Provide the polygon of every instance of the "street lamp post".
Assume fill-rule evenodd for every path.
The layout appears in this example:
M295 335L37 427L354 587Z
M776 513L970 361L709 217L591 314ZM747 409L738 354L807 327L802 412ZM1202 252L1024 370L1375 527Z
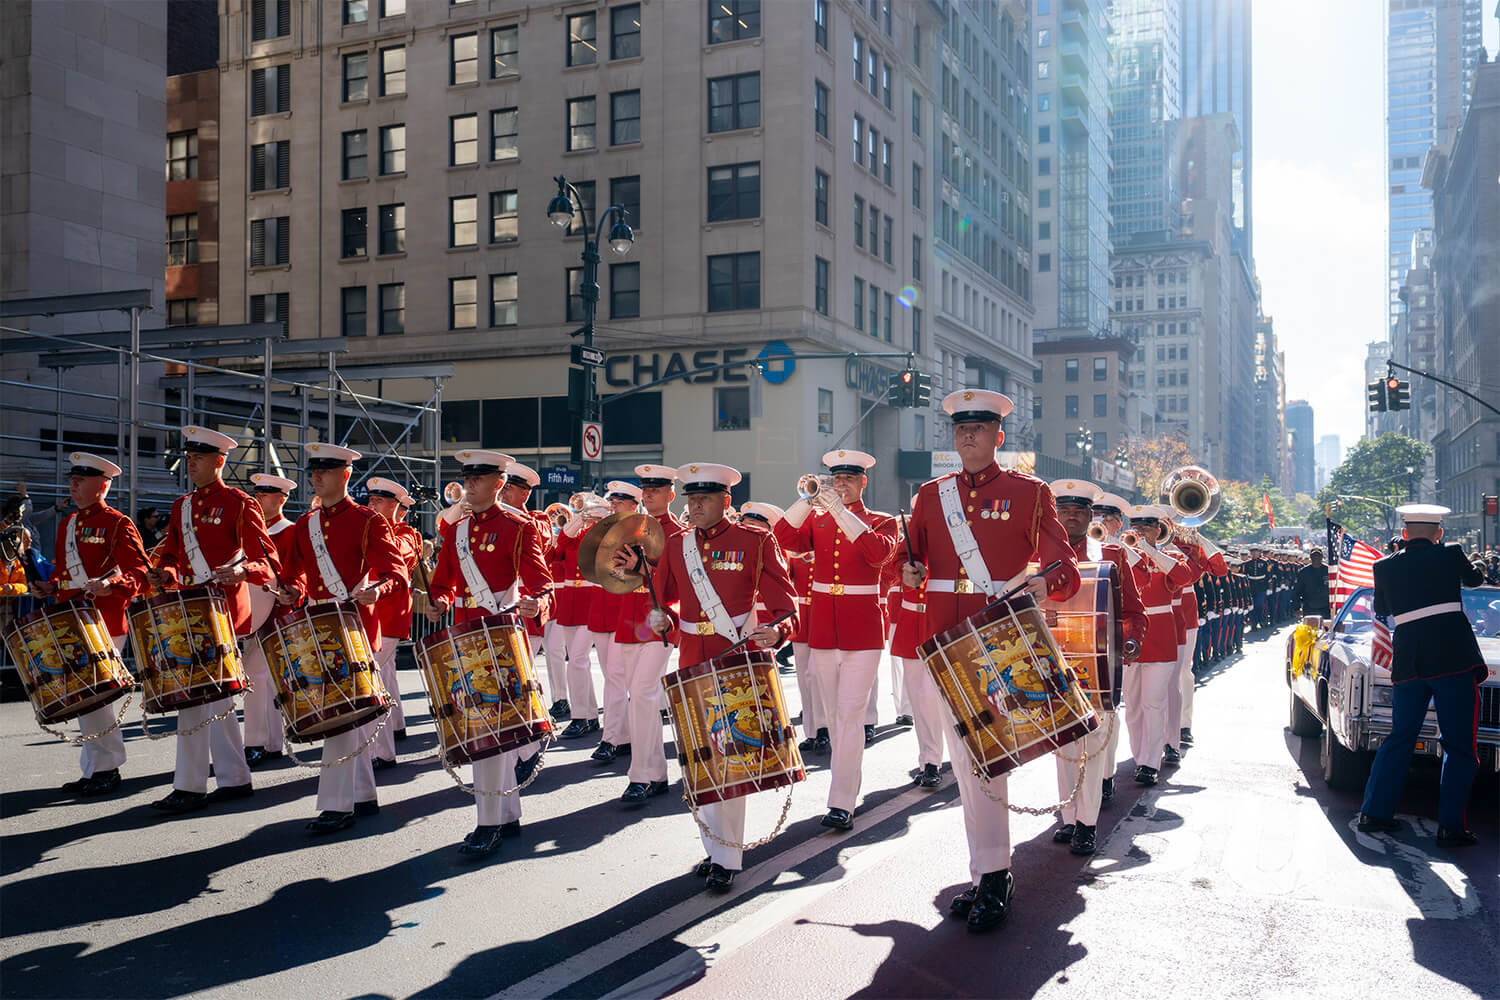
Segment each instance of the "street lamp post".
M567 228L571 223L575 212L581 216L585 241L581 256L583 268L579 291L584 310L584 322L581 328L572 332L570 336L582 335L584 349L593 349L597 306L599 298L598 267L600 260L599 245L605 226L611 215L618 216L608 235L611 251L622 256L630 251L634 238L623 208L612 204L599 216L597 228L591 229L584 201L574 185L567 181L563 174L555 178L559 189L547 206L549 221L559 228ZM600 418L594 370L591 366L582 369L582 403L574 429L575 441L581 431L581 421L596 421ZM594 478L593 462L582 461L586 478Z

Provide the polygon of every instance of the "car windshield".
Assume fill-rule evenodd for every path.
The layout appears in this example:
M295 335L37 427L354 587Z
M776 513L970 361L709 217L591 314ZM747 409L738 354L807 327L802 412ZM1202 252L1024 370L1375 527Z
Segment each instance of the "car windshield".
M1463 603L1465 612L1473 626L1476 636L1483 638L1493 638L1500 637L1500 587L1467 588L1463 590Z
M1367 588L1355 592L1346 603L1338 620L1340 631L1346 634L1359 634L1369 631L1372 627L1372 614L1373 592Z

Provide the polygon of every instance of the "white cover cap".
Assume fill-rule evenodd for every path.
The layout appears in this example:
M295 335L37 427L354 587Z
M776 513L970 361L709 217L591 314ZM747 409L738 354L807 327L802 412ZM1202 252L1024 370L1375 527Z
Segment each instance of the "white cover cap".
M863 451L839 449L825 453L822 457L822 463L832 471L851 471L856 468L863 474L876 463L876 459Z
M1060 505L1065 498L1075 498L1085 501L1091 507L1103 494L1101 489L1094 484L1083 480L1073 479L1060 479L1049 483L1049 488ZM1075 502L1072 506L1081 506Z
M292 480L286 478L265 473L255 473L250 476L250 480L253 486L261 488L272 488L280 491L285 494L289 494L295 490L297 484Z
M227 454L231 453L238 443L233 437L210 429L195 425L186 425L181 430L185 450L201 452L217 452Z
M408 507L412 506L412 499L407 489L402 485L392 480L380 477L372 477L365 482L367 491L372 495L388 495L396 500L400 505Z
M1116 509L1123 515L1132 505L1121 496L1111 493L1102 493L1095 499L1093 504L1096 509L1103 507Z
M629 499L638 503L641 499L641 488L634 484L622 481L609 481L606 485L606 499Z
M121 475L123 470L116 464L96 454L81 452L74 452L69 455L72 475L88 475L99 474L112 478Z
M1445 506L1430 504L1408 504L1396 508L1396 513L1402 517L1404 523L1411 524L1419 524L1424 523L1441 524L1444 517L1452 512Z
M500 451L476 449L467 449L456 452L454 457L461 464L464 475L475 474L490 474L491 471L504 473L515 460L510 456Z
M740 507L741 516L747 516L760 517L773 527L784 517L785 511L780 507L773 504L758 502L747 502Z
M514 461L505 468L506 482L517 481L522 482L530 488L534 488L540 485L540 476L534 469Z
M352 449L324 442L313 442L304 446L308 459L320 463L335 463L349 465L363 457L361 453Z
M738 484L742 477L739 471L726 465L710 463L691 463L678 467L677 476L684 484L683 492L687 494L715 492L728 492L731 487Z
M948 394L942 401L942 408L958 423L1002 419L1012 412L1015 404L1008 396L991 390L977 389L961 389Z

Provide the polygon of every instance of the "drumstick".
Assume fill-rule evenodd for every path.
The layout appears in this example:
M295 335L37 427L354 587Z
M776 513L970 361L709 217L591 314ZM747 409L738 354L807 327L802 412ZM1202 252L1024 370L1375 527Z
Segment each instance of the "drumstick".
M716 656L723 656L736 651L748 645L753 640L748 636L731 646ZM758 624L763 627L771 627L793 616L794 612L788 611L781 614L767 622Z
M539 601L546 597L552 591L553 587L549 585L541 590L534 598ZM496 614L507 614L515 612L519 605L519 601L511 605L502 609Z
M908 563L915 565L916 561L911 547L906 516L904 510L899 510L898 513L900 518L902 533L908 559Z
M1061 566L1061 560L1056 560L1037 573L1029 575L1024 581L995 599L988 607L993 607L1007 600L1024 589L1030 580L1039 577L1044 577L1049 573Z
M634 545L632 549L638 558L653 611L658 612L662 611L654 591L654 585L650 565L644 554L643 548L639 545ZM663 646L669 646L668 633L662 633L660 637Z

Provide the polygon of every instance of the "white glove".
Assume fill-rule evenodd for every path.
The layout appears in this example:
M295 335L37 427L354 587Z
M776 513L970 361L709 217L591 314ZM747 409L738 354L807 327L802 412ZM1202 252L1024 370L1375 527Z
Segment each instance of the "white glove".
M580 514L576 514L563 526L563 532L569 537L577 537L584 529L586 525L586 519Z
M653 609L648 614L646 622L649 628L654 632L660 634L664 633L670 628L671 622L670 616L660 609Z
M832 513L842 532L850 541L856 541L869 527L853 512L849 510L840 503L838 510Z
M831 487L823 487L816 496L817 504L830 514L836 516L842 511L846 509L841 493Z
M810 499L800 498L787 509L782 519L795 528L800 528L810 514L813 509Z
M1174 558L1153 547L1148 547L1142 550L1161 572L1170 572L1177 564Z

